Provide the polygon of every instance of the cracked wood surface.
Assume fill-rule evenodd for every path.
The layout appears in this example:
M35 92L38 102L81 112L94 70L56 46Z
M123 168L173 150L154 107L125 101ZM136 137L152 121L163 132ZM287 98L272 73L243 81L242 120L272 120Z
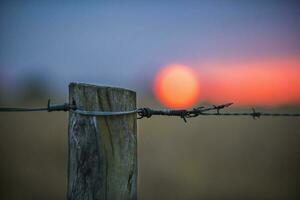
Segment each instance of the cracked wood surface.
M84 116L70 112L69 117L69 139L68 184L68 191L67 198L71 200L122 200L128 199L132 200L137 199L137 135L136 114L117 116L110 116L106 117L98 116ZM78 83L71 83L69 86L69 102L75 102L78 108L84 110L111 111L124 111L136 109L136 93L132 91L120 88L93 85Z

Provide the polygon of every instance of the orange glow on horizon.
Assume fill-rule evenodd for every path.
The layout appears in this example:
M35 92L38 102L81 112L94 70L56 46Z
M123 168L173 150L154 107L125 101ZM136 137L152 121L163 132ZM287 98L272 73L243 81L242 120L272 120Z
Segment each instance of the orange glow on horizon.
M208 69L206 74L209 78L206 79L205 88L205 99L214 103L233 102L237 105L248 105L273 106L287 104L294 104L300 102L300 59L293 59L273 59L240 63L223 64L215 65L207 65Z
M196 73L190 68L186 66L177 64L172 64L174 65L169 65L162 69L157 75L155 79L154 86L154 91L156 96L161 103L170 108L174 108L178 109L191 107L198 102L200 94L200 85Z

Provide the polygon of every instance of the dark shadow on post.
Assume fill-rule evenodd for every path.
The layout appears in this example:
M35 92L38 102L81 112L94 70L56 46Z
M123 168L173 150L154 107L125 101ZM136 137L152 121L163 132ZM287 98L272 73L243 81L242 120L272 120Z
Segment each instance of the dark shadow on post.
M87 199L100 200L137 199L137 132L136 115L132 114L117 116L84 116L71 112L69 113L69 150L68 173L68 191L67 198L70 200L83 200ZM126 111L136 109L136 93L132 91L120 88L90 85L79 83L71 83L69 86L69 102L75 101L78 109L90 111Z

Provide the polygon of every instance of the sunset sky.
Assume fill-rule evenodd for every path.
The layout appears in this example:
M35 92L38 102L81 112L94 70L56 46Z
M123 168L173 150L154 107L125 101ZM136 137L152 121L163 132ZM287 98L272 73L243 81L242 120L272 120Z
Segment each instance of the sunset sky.
M153 85L157 74L165 67L175 63L189 67L193 70L199 81L199 97L197 102L208 101L215 103L226 101L232 101L239 105L264 105L269 106L299 103L300 99L299 91L300 59L300 7L298 1L221 1L132 1L128 2L104 1L75 2L45 1L0 1L0 82L2 88L9 88L13 91L17 91L23 83L25 77L41 76L49 85L65 94L67 93L67 84L72 81L77 81L113 85L135 89L141 94L145 91L155 92Z

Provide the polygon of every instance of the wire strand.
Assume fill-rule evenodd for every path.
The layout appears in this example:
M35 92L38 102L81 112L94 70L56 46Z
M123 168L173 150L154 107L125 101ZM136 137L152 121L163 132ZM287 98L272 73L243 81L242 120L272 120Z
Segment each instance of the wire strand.
M102 111L89 111L81 110L75 109L77 110L70 110L70 112L71 112L82 115L89 116L113 116L126 115L131 114L138 113L139 110L138 109L130 111L120 111L116 112Z
M45 107L41 108L23 108L7 107L0 107L0 112L29 112L42 111L46 111L49 109Z
M162 110L156 110L149 108L140 108L128 111L90 111L78 109L74 103L72 104L66 103L58 105L51 105L49 98L47 107L34 108L6 107L0 107L0 112L29 112L46 111L50 112L57 111L69 111L78 114L88 116L116 116L133 114L137 114L139 119L152 117L153 115L176 116L182 118L187 123L187 118L191 118L199 116L251 116L255 119L262 116L279 117L300 117L300 113L271 113L257 112L253 107L251 112L232 112L220 113L220 111L232 105L234 103L229 103L218 105L213 105L209 107L205 107L201 106L202 107L195 108L188 110L182 109L184 110L170 110L166 109ZM216 112L210 112L214 110Z
M217 115L224 116L253 116L253 113L203 113L199 115L206 115L219 116ZM300 112L299 114L297 113L264 113L258 112L260 116L272 116L276 117L276 116L280 117L278 116L291 117L298 117L300 116Z

